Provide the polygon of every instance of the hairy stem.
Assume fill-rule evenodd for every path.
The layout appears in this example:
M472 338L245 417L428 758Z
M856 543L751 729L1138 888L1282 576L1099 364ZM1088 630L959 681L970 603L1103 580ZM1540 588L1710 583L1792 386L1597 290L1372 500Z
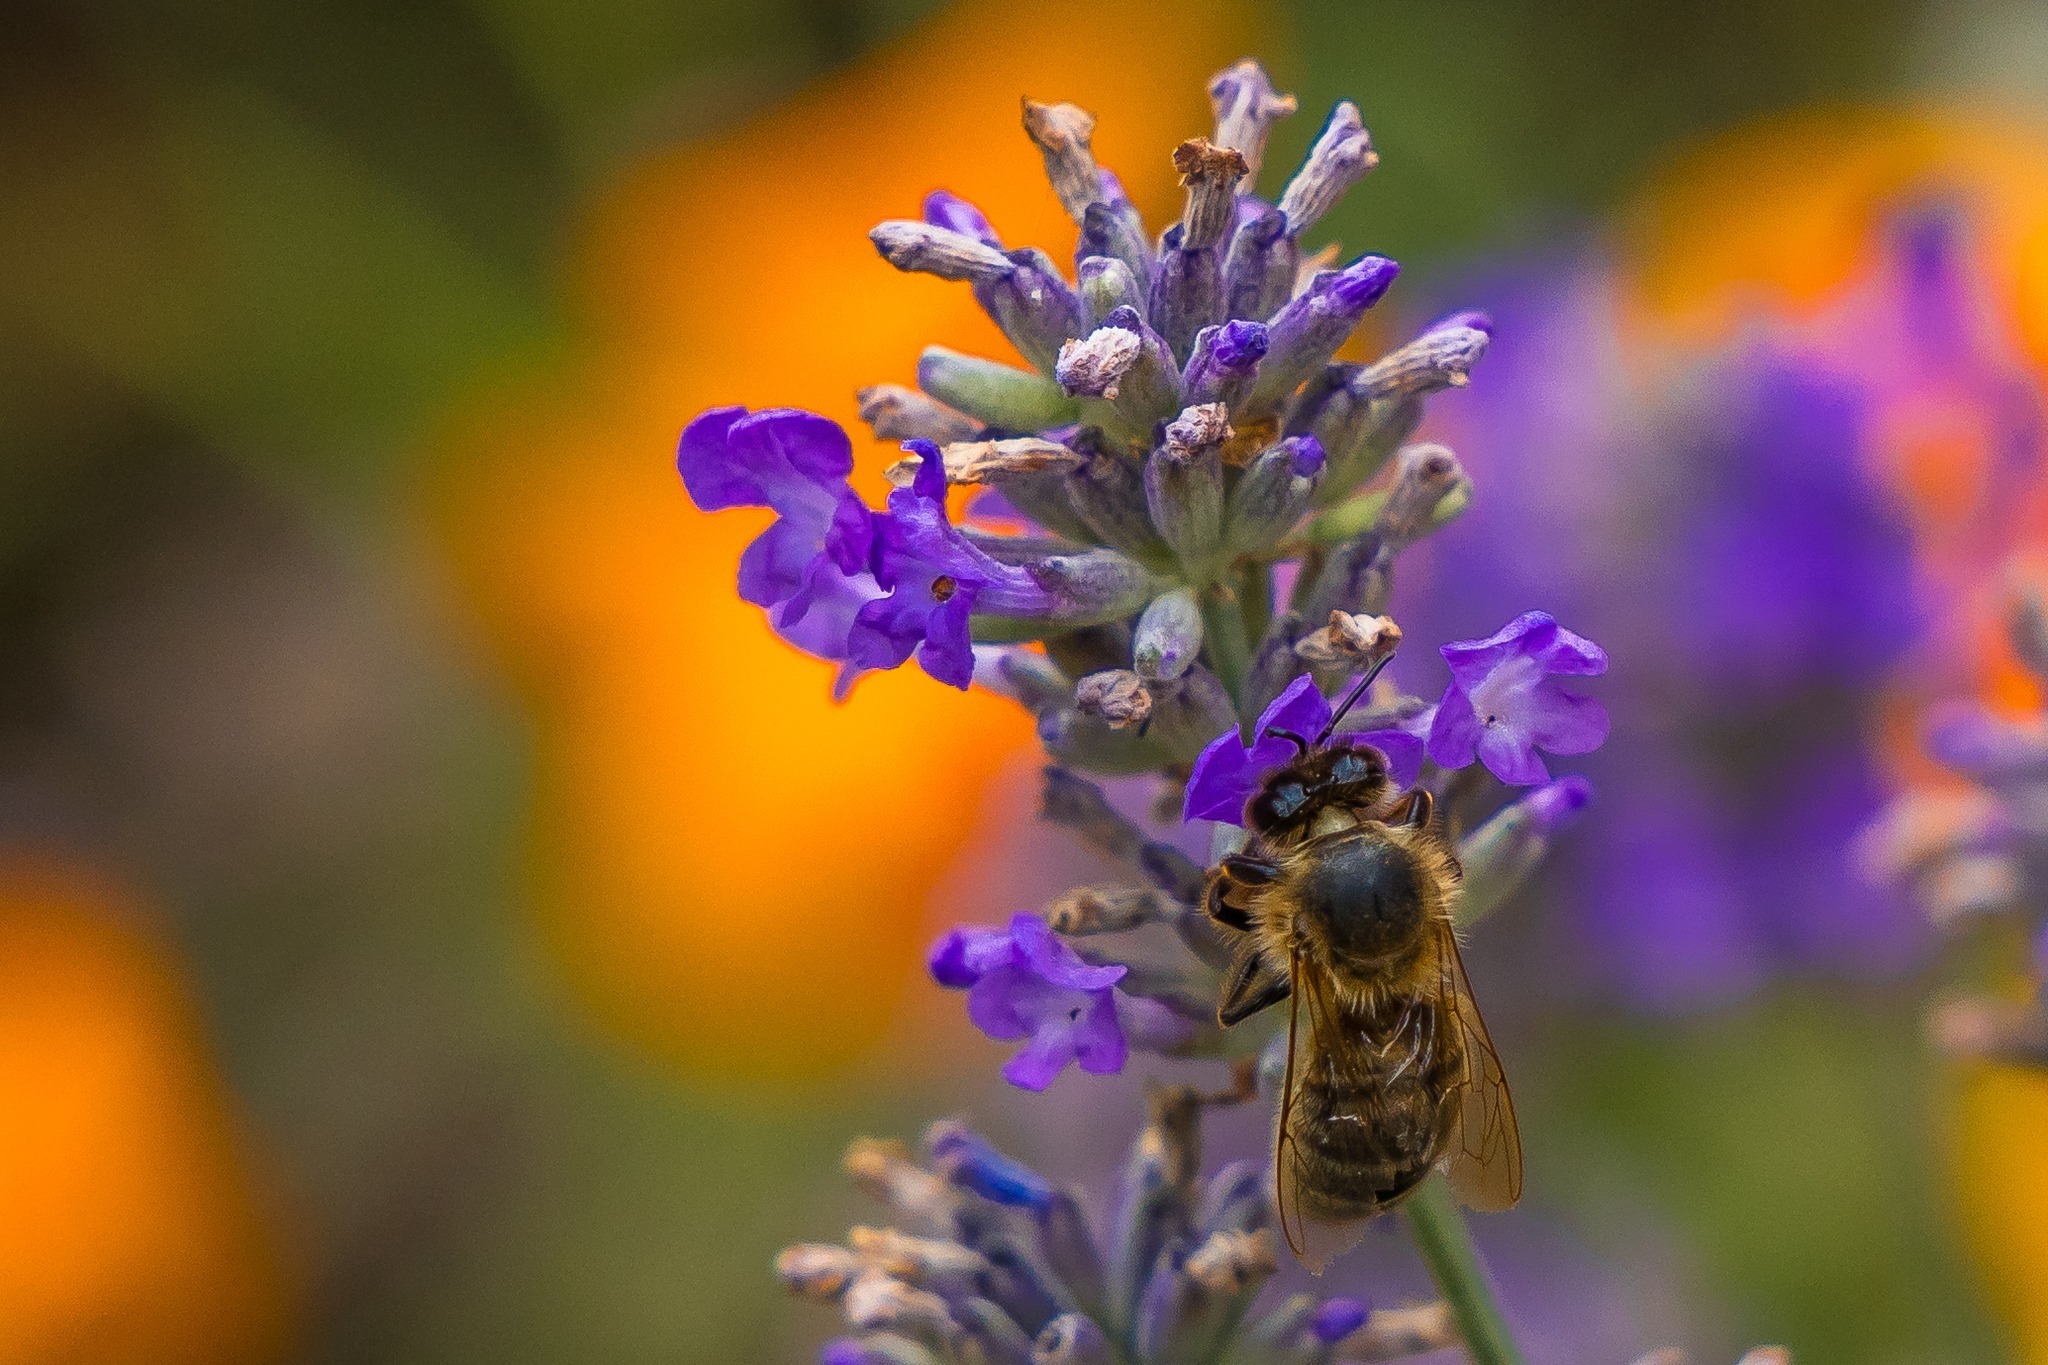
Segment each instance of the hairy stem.
M1407 1204L1406 1211L1414 1241L1455 1320L1474 1365L1521 1365L1522 1359L1495 1298L1492 1285L1479 1261L1464 1218L1444 1177L1432 1175Z
M1241 605L1236 594L1228 585L1218 582L1202 590L1199 603L1204 625L1204 651L1211 667L1237 707L1242 708L1244 701L1244 685L1250 662L1250 646Z

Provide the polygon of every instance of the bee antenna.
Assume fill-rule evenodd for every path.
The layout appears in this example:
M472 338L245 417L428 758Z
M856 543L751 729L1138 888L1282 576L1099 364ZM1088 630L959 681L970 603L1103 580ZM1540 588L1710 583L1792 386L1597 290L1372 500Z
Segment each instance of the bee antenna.
M1298 758L1304 758L1310 753L1313 746L1300 734L1291 730L1275 726L1269 727L1262 731L1261 736L1274 736L1290 741L1298 748Z
M1332 713L1331 718L1316 739L1316 746L1320 746L1328 741L1341 721L1364 695L1367 690L1391 661L1393 654L1389 652L1375 663L1352 687Z

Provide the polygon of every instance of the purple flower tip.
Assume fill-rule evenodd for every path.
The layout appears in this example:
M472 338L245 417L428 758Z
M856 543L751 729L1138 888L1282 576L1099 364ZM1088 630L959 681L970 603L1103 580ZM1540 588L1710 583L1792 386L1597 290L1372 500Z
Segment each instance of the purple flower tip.
M1312 433L1289 438L1282 443L1289 449L1293 472L1297 477L1312 478L1320 474L1327 462L1326 452L1320 441Z
M1551 833L1574 820L1592 802L1594 791L1591 781L1581 776L1574 775L1550 782L1538 788L1523 801L1546 833Z
M1568 755L1589 752L1604 742L1610 724L1604 707L1596 700L1558 685L1551 675L1598 675L1607 669L1607 655L1597 645L1559 626L1546 612L1526 612L1489 639L1448 644L1440 648L1453 676L1436 710L1428 741L1428 755L1445 768L1462 768L1477 760L1505 783L1530 786L1550 776L1537 751Z
M1233 320L1223 324L1213 343L1212 355L1216 364L1223 369L1241 372L1249 371L1266 355L1269 345L1269 333L1266 324L1257 321Z
M861 1342L853 1338L839 1338L827 1342L820 1350L820 1365L863 1365L869 1357Z
M922 217L926 223L970 236L993 248L1002 249L1002 244L991 223L978 207L946 190L933 190L923 202Z
M955 1182L1003 1206L1037 1210L1050 1205L1057 1191L1046 1178L997 1150L983 1138L963 1125L953 1124L942 1130L932 1142L933 1155Z
M1340 310L1362 312L1377 303L1392 285L1400 270L1396 262L1380 256L1366 255L1349 264L1331 278L1328 284L1330 299Z
M1371 1309L1367 1302L1355 1298L1339 1297L1326 1300L1319 1307L1309 1329L1317 1341L1324 1344L1338 1343L1362 1327L1370 1316Z
M1462 310L1446 316L1431 325L1427 330L1431 332L1463 328L1479 331L1489 337L1493 336L1495 324L1490 314L1477 310Z

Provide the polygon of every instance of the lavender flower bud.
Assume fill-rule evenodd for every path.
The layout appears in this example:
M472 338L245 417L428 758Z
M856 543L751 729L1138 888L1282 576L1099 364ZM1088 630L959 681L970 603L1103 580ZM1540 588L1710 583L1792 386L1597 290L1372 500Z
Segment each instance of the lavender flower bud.
M1167 429L1165 443L1150 456L1145 468L1145 493L1151 521L1190 576L1199 580L1207 576L1222 543L1223 483L1220 450L1230 434L1226 411L1220 403L1186 408Z
M1211 250L1221 244L1234 219L1236 187L1249 171L1245 156L1233 148L1216 146L1203 137L1184 141L1173 153L1173 162L1187 196L1181 221L1183 250Z
M975 237L922 222L907 220L888 220L873 228L868 236L884 259L901 271L930 274L945 280L982 282L1005 279L1016 268L1007 256Z
M1008 275L977 280L974 291L977 299L1014 345L1042 373L1051 374L1063 342L1083 334L1081 303L1049 257L1038 248L1023 248L1006 254L1012 268Z
M1593 787L1584 777L1571 776L1547 784L1505 808L1459 842L1458 853L1464 868L1463 890L1457 911L1459 926L1466 929L1517 893L1546 855L1555 833L1579 814L1592 801Z
M1224 266L1225 315L1234 319L1266 319L1276 312L1293 296L1300 259L1298 241L1287 231L1287 219L1278 209L1266 207L1242 221L1231 240Z
M1169 918L1178 912L1180 906L1153 887L1076 887L1062 893L1049 902L1044 911L1047 921L1056 932L1069 936L1085 936L1122 932Z
M1046 1325L1035 1342L1031 1358L1032 1365L1114 1365L1116 1357L1109 1341L1095 1322L1079 1314L1066 1314L1054 1319Z
M924 1346L908 1338L892 1333L871 1333L858 1339L844 1338L828 1343L821 1352L820 1365L940 1365L940 1357Z
M1354 395L1368 400L1397 395L1425 395L1449 387L1461 387L1469 384L1469 371L1484 355L1490 340L1488 332L1464 326L1436 327L1371 364L1362 368L1349 383Z
M1143 309L1144 298L1131 267L1122 260L1110 255L1092 254L1080 260L1077 267L1084 318L1092 330L1100 326L1109 314L1120 308Z
M1072 509L1090 530L1092 539L1121 551L1142 562L1163 567L1172 561L1171 551L1154 526L1148 514L1143 476L1137 463L1125 455L1096 452L1068 477L1067 490Z
M919 387L932 398L983 423L1008 432L1035 432L1070 424L1078 417L1078 407L1049 379L996 362L965 355L933 345L921 353L918 370Z
M948 483L958 485L999 484L1018 476L1044 473L1061 474L1078 467L1083 457L1068 447L1032 436L999 440L952 442L941 450ZM914 455L890 464L884 475L895 488L911 487L921 463L921 457Z
M825 1302L836 1301L863 1268L861 1259L850 1249L831 1244L803 1243L784 1248L775 1260L775 1273L795 1294Z
M1215 144L1239 151L1245 157L1247 181L1256 179L1271 125L1295 113L1298 107L1294 96L1276 92L1262 66L1247 57L1213 76L1207 89L1216 118Z
M915 439L926 439L942 446L973 438L980 429L980 423L914 390L892 384L881 384L860 389L856 394L862 421L869 425L877 440L900 442Z
M1176 679L1188 669L1200 652L1203 636L1202 617L1191 590L1181 588L1154 598L1139 618L1133 640L1133 665L1139 676L1151 679Z
M1025 649L1013 648L987 651L991 658L989 676L984 678L978 662L976 681L1013 698L1034 713L1056 706L1065 705L1072 696L1073 681L1050 657Z
M1236 724L1236 713L1227 690L1212 671L1196 665L1175 679L1153 683L1149 738L1175 760L1191 763L1220 732Z
M929 1344L947 1344L959 1336L959 1326L951 1317L945 1300L935 1293L913 1287L878 1271L866 1271L847 1287L841 1303L848 1322L860 1330L898 1332Z
M1114 400L1120 394L1120 382L1138 358L1143 344L1137 333L1122 328L1104 326L1090 333L1086 338L1068 341L1060 349L1054 372L1061 389L1071 396L1100 397Z
M1156 267L1154 252L1135 208L1127 201L1091 204L1084 214L1076 248L1077 259L1096 257L1114 259L1123 264L1136 281L1151 281Z
M1131 332L1140 338L1141 350L1119 382L1119 391L1112 403L1114 420L1126 437L1147 442L1155 425L1175 415L1182 406L1180 368L1164 338L1149 325L1135 308L1120 306L1105 317L1102 326Z
M1052 1198L1053 1187L1045 1178L995 1149L986 1140L958 1120L946 1119L930 1124L922 1141L940 1174L965 1189L1006 1207L1035 1208Z
M1121 730L1142 726L1151 716L1153 703L1144 678L1129 670L1111 670L1088 675L1077 683L1074 695L1074 708L1082 714L1099 718L1112 729Z
M1227 514L1227 546L1232 553L1259 554L1268 550L1297 525L1310 509L1325 464L1321 444L1312 436L1291 437L1270 447L1251 462L1231 494Z
M1228 1230L1249 1232L1270 1226L1274 1218L1268 1188L1271 1174L1267 1161L1242 1159L1227 1164L1209 1179L1198 1216L1198 1225L1204 1234Z
M1235 320L1203 329L1196 337L1194 348L1183 375L1184 400L1191 404L1221 403L1230 408L1243 402L1250 392L1253 380L1270 344L1267 329L1262 322Z
M1287 220L1291 234L1297 238L1322 218L1342 197L1349 188L1378 162L1356 105L1344 100L1334 108L1324 129L1299 170L1284 191L1279 206Z
M958 1302L954 1312L966 1334L976 1342L989 1365L1030 1365L1033 1344L1031 1336L1002 1308L985 1298L971 1297Z
M1102 180L1092 153L1091 140L1096 121L1093 115L1072 104L1044 104L1027 99L1023 100L1023 125L1027 134L1042 153L1048 178L1067 213L1078 224L1083 222L1088 206L1103 199Z
M1078 1198L1069 1190L1059 1189L1045 1205L1033 1211L1042 1260L1082 1307L1092 1312L1100 1310L1104 1288L1104 1273L1098 1248Z
M1136 1343L1141 1360L1163 1362L1205 1359L1278 1266L1271 1232L1220 1231L1207 1238L1176 1268L1170 1256L1162 1257L1147 1291L1137 1323Z
M1108 776L1126 776L1154 770L1162 760L1161 750L1135 728L1115 729L1098 716L1090 716L1072 708L1041 712L1035 726L1037 739L1047 755L1068 768Z
M1303 637L1295 646L1296 654L1314 670L1341 670L1350 675L1365 671L1381 659L1393 653L1401 638L1400 627L1389 617L1356 615L1333 611L1326 626Z
M1222 272L1216 248L1184 247L1182 226L1178 224L1168 230L1153 273L1147 313L1151 323L1168 344L1177 362L1184 363L1191 352L1194 339L1202 328L1222 320L1224 305Z
M1290 429L1311 429L1328 453L1330 467L1318 492L1318 502L1327 505L1337 502L1372 478L1419 425L1425 412L1421 399L1408 395L1362 399L1351 392L1343 375L1353 367L1328 366L1325 376L1312 381L1297 407L1313 409L1299 425L1290 417Z
M1458 460L1450 450L1440 445L1426 444L1409 447L1400 452L1395 481L1375 519L1372 530L1389 546L1398 549L1421 537L1445 519L1439 514L1444 501L1470 485Z
M1418 1306L1382 1309L1373 1312L1365 1325L1343 1340L1346 1365L1402 1360L1412 1356L1432 1353L1462 1344L1458 1327L1447 1303L1438 1301Z
M1000 238L987 218L977 206L945 189L931 191L923 201L921 217L927 223L971 237L1000 252L1002 248Z
M963 1199L944 1179L916 1166L900 1143L864 1138L851 1144L843 1160L844 1168L858 1186L888 1206L900 1219L938 1235L949 1236L954 1232Z
M1134 1321L1155 1267L1168 1247L1190 1235L1196 1192L1195 1183L1200 1164L1199 1095L1189 1086L1160 1087L1151 1094L1152 1117L1129 1153L1123 1172L1109 1287L1111 1312L1122 1321Z
M1304 618L1299 612L1289 611L1275 616L1255 651L1247 675L1241 713L1246 716L1257 716L1295 679L1308 670L1293 648L1305 629Z
M1318 273L1305 291L1286 304L1269 325L1269 349L1246 407L1254 411L1274 410L1305 381L1326 364L1371 307L1381 299L1398 274L1399 266L1384 257L1367 255L1339 271Z
M1063 622L1085 622L1112 619L1134 613L1151 595L1155 585L1143 566L1112 550L1096 550L1070 555L1052 557L1027 567L1038 584L1053 597L1051 619Z

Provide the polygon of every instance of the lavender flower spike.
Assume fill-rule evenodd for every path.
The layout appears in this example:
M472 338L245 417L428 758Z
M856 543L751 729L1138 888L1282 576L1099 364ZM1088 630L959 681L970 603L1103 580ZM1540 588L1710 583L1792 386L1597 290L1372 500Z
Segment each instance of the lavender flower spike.
M1589 676L1606 672L1608 656L1595 644L1559 626L1549 614L1534 610L1519 617L1489 639L1446 644L1440 649L1453 677L1439 703L1428 741L1429 757L1447 768L1464 767L1477 759L1505 783L1526 785L1544 781L1549 774L1537 750L1564 755L1586 753L1598 747L1608 735L1608 716L1600 702L1551 682L1552 675Z

